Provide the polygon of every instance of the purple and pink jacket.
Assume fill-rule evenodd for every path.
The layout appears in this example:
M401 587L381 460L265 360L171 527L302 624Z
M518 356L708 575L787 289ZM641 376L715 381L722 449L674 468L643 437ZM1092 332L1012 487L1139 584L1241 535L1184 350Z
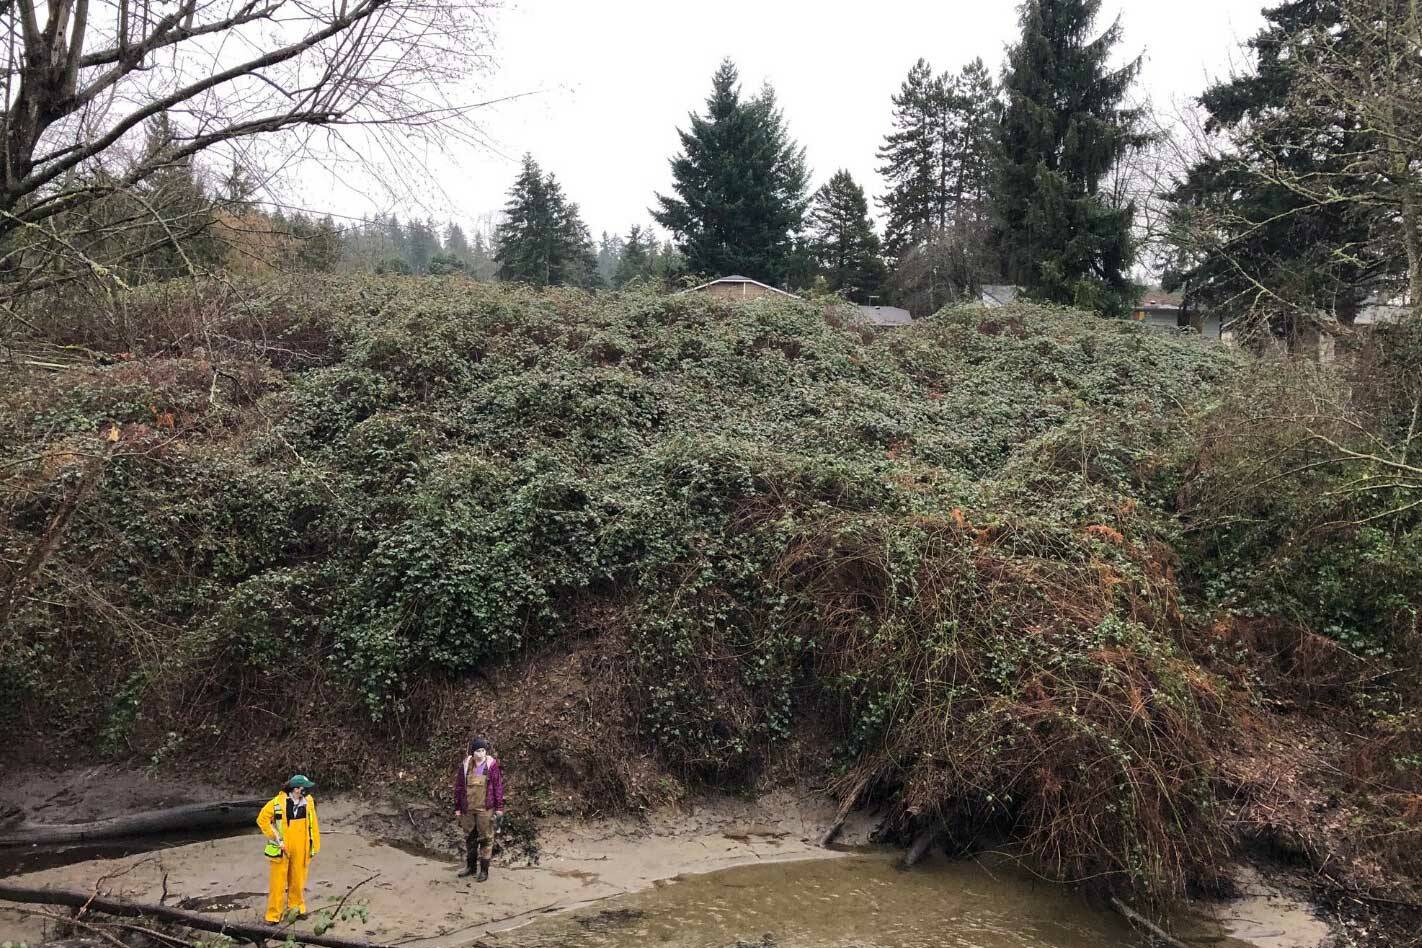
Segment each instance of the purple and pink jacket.
M487 760L486 772L487 776L485 808L496 811L504 809L504 789L501 768L497 759L491 756ZM469 812L467 786L464 763L462 760L457 768L454 786L455 808L458 812Z

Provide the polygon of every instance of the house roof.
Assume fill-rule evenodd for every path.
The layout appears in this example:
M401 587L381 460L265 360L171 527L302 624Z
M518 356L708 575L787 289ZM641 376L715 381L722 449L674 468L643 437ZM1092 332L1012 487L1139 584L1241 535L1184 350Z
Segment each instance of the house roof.
M717 284L752 284L785 296L798 299L795 295L768 285L748 277L737 275L727 275L680 292L687 293L698 291Z
M861 316L865 321L873 325L887 326L908 325L912 323L912 316L908 310L897 307L859 305L858 309Z
M1156 290L1150 290L1143 294L1136 308L1143 309L1180 309L1184 299L1179 295Z
M983 285L980 292L980 302L989 306L1001 306L1010 304L1016 301L1021 292L1021 287L1014 285Z

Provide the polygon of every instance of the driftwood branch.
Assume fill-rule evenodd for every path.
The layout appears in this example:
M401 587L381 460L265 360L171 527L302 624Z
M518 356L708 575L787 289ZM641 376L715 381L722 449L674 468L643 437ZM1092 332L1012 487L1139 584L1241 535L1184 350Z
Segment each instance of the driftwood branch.
M173 807L85 823L61 824L24 823L0 835L0 847L63 844L187 832L197 832L254 825L257 813L267 798L249 798Z
M1116 897L1112 897L1109 904L1129 922L1170 948L1190 948L1186 944L1170 935L1159 926L1136 911Z
M910 868L922 859L928 852L934 842L940 837L942 828L937 823L920 832L915 838L911 846L899 864L902 869Z
M863 776L855 783L851 791L842 799L833 822L822 835L818 843L821 848L828 848L840 834L849 814L857 803L868 783L868 776Z
M289 936L300 943L328 948L394 948L394 946L295 931L285 926L253 923L237 923L226 919L154 904L129 901L73 890L15 885L0 880L0 900L28 904L62 905L77 908L88 906L88 911L119 917L148 917L168 921L187 928L217 933L258 943L268 940L284 942Z

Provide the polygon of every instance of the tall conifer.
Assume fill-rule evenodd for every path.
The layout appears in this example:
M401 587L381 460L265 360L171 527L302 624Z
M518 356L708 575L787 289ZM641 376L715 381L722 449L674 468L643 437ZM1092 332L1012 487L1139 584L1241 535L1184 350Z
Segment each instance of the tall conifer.
M655 251L655 243L649 248L646 234L640 226L633 225L623 243L616 271L611 282L615 288L621 288L634 281L648 276L651 270L652 258L651 254Z
M526 155L519 175L510 191L503 221L496 230L496 258L499 264L499 279L542 286L557 285L591 286L596 283L596 261L589 232L579 215L577 205L567 201L560 186L552 175L545 175L531 155Z
M1007 281L1022 285L1035 298L1079 305L1109 313L1124 313L1136 293L1127 276L1134 258L1131 230L1134 207L1113 207L1098 190L1103 178L1129 150L1145 144L1138 111L1121 105L1140 68L1139 58L1113 70L1108 61L1122 34L1118 20L1093 39L1092 35L1102 0L1026 0L1020 9L1021 39L1009 52L1004 88L1006 100L1001 129L1001 159L995 191L996 245Z
M407 248L406 261L414 273L423 273L428 271L431 261L440 248L439 239L432 220L412 220L407 229Z
M817 265L830 290L843 293L851 301L867 303L878 294L885 275L885 268L880 256L880 242L868 217L868 203L863 191L846 170L840 170L816 192L810 210L810 246Z
M671 161L675 196L656 195L659 208L651 213L657 222L672 231L691 271L713 275L738 273L771 283L782 282L805 209L808 177L803 150L791 139L769 86L753 99L742 100L736 68L728 59L717 69L704 115L691 114L689 129L678 131L683 151Z
M927 240L945 214L943 190L940 186L942 116L946 110L946 90L940 77L935 77L927 61L920 58L910 70L898 93L890 97L893 105L892 129L877 153L883 163L879 169L890 187L881 201L886 213L886 246L891 257L899 258L917 241Z

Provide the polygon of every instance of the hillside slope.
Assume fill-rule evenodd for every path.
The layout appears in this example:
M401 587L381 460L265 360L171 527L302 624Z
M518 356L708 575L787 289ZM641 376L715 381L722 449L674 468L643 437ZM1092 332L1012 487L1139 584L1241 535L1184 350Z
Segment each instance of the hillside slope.
M1318 676L1356 674L1356 656L1304 627L1268 622L1232 603L1274 541L1213 528L1201 543L1198 512L1238 470L1228 452L1205 453L1216 406L1238 397L1257 367L1220 349L1077 313L1036 308L949 311L891 334L838 325L810 303L763 301L743 308L700 297L544 292L451 280L306 278L299 283L170 285L135 293L107 316L56 322L36 361L70 365L13 372L0 385L6 632L0 651L0 708L41 742L6 749L15 760L56 743L252 779L308 768L337 784L437 789L445 763L472 729L490 732L542 806L629 807L668 798L698 785L739 786L792 769L840 796L888 801L903 833L942 820L955 844L1004 835L1045 872L1167 902L1194 885L1214 886L1239 824L1239 776L1228 755L1254 745L1261 704L1306 644ZM1406 593L1415 574L1397 563L1375 575Z

